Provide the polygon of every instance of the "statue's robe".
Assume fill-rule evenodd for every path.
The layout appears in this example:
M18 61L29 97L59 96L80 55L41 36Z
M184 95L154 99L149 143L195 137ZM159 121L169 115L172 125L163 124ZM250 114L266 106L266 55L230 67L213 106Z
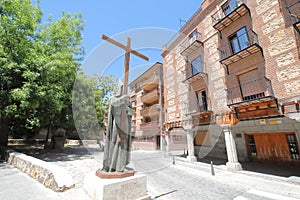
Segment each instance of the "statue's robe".
M103 169L101 170L108 172L123 172L130 161L131 135L131 123L133 111L131 107L131 104L128 96L123 96L118 98L114 97L112 98L110 108L109 106L108 124L106 134L106 138L104 150Z

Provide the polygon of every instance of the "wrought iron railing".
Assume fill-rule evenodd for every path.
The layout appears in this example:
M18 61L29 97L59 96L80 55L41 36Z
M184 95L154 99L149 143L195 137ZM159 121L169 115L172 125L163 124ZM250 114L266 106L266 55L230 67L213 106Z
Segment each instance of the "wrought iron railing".
M204 72L208 71L206 69L206 64L203 62L201 62L201 66L202 70L198 70L198 71L193 69L191 63L187 63L186 68L189 70L186 70L186 79L184 80L189 80L191 78L195 76L200 75L204 77L207 77L207 73ZM199 66L198 68L200 68Z
M247 102L255 100L259 100L266 97L274 97L274 93L272 87L271 81L268 78L264 77L265 78L258 79L245 83L239 85L235 87L229 88L227 89L227 93L228 105L238 104L243 102Z
M191 35L193 36L188 36L181 42L180 46L182 47L181 50L183 51L193 44L193 43L197 41L202 42L202 38L201 33L197 32L198 33Z
M219 48L218 48L220 55L220 59L223 60L236 54L246 49L250 46L254 44L258 44L259 46L258 38L257 34L251 29L250 30L239 36L237 36L235 40L231 40L230 42L223 46Z
M247 2L246 0L229 0L221 6L221 8L216 11L211 17L212 17L213 25L214 25L220 21L224 18L241 5L244 4L248 3Z
M197 102L189 102L189 107L187 104L188 108L187 106L185 113L187 115L192 115L202 113L206 113L210 111L211 111L211 99L209 98L205 98L205 100L202 105L198 105L200 104Z
M295 24L300 22L300 1L297 2L288 7L287 8L288 12L290 15L292 23Z

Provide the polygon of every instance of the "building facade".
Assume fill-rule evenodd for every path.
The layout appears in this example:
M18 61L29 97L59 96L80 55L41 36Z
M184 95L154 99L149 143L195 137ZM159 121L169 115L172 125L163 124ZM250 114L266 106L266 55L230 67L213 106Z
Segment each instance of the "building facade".
M141 75L130 83L130 95L132 106L134 109L134 114L132 118L132 135L134 135L132 146L132 150L161 150L164 146L164 141L161 136L161 132L163 125L163 95L162 80L163 76L162 71L162 63L157 62Z
M192 161L207 156L229 159L227 165L229 169L236 170L242 169L238 161L250 161L299 164L300 118L299 108L300 98L300 33L299 29L300 15L300 2L296 0L204 0L200 8L180 30L177 37L163 47L163 57L165 96L165 127L170 137L180 131L186 135L189 153L188 159Z

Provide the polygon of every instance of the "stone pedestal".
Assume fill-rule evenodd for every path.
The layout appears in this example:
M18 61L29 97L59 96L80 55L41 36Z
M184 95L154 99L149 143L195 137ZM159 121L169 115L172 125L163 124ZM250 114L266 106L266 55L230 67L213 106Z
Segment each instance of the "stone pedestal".
M144 175L136 175L124 178L110 179L102 179L96 176L95 173L90 173L85 175L83 185L85 191L92 200L112 200L110 199L119 200L124 200L122 199L130 200L149 200L151 199L147 192L147 177Z
M242 165L238 162L236 163L228 162L227 161L226 166L229 172L230 171L241 171L242 169Z
M65 142L65 137L54 137L54 149L63 150Z
M228 170L231 171L238 171L242 170L242 166L241 165L238 161L237 155L236 146L232 133L231 128L231 126L227 125L229 126L223 126L223 129L225 137L226 149L227 153L228 161L226 164Z
M187 156L187 161L192 162L197 162L197 158L194 156Z
M98 178L107 179L122 178L131 177L129 176L134 176L134 171L130 171L118 172L105 172L100 169L96 171L96 176L100 177Z

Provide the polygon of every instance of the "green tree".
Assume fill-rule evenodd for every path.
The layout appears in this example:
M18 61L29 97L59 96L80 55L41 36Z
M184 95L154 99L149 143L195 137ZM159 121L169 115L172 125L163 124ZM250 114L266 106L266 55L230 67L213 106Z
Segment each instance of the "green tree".
M82 38L82 32L84 24L80 14L72 15L68 13L63 13L61 18L56 21L49 20L47 24L41 24L42 11L39 7L32 4L30 0L16 0L12 1L0 0L0 110L0 144L6 145L8 132L20 135L25 135L29 137L41 128L46 126L59 127L70 129L74 128L72 121L71 93L76 76L84 51L81 44Z
M30 1L9 1L1 0L0 3L0 66L1 64L0 72L0 89L1 87L0 96L1 99L0 104L0 125L1 133L0 144L6 145L7 141L9 126L13 121L15 125L23 126L19 124L22 120L17 120L16 118L20 119L22 115L26 115L26 113L22 113L21 110L25 104L24 100L29 93L29 89L25 87L18 95L12 93L20 88L24 86L26 75L25 71L31 67L31 59L34 55L34 50L33 41L37 25L41 19L41 12L38 7L31 5ZM32 119L34 114L30 114L27 119ZM34 123L33 119L30 123Z
M95 76L97 87L95 94L95 105L97 117L98 121L102 128L105 125L103 124L104 120L104 115L105 117L108 113L110 98L117 84L117 80L114 76L110 75L111 76Z
M116 79L112 76L99 76L95 75L92 77L79 73L73 91L73 112L76 128L81 138L98 138L99 134L103 133L104 129L104 117L107 115L110 98L116 85Z

